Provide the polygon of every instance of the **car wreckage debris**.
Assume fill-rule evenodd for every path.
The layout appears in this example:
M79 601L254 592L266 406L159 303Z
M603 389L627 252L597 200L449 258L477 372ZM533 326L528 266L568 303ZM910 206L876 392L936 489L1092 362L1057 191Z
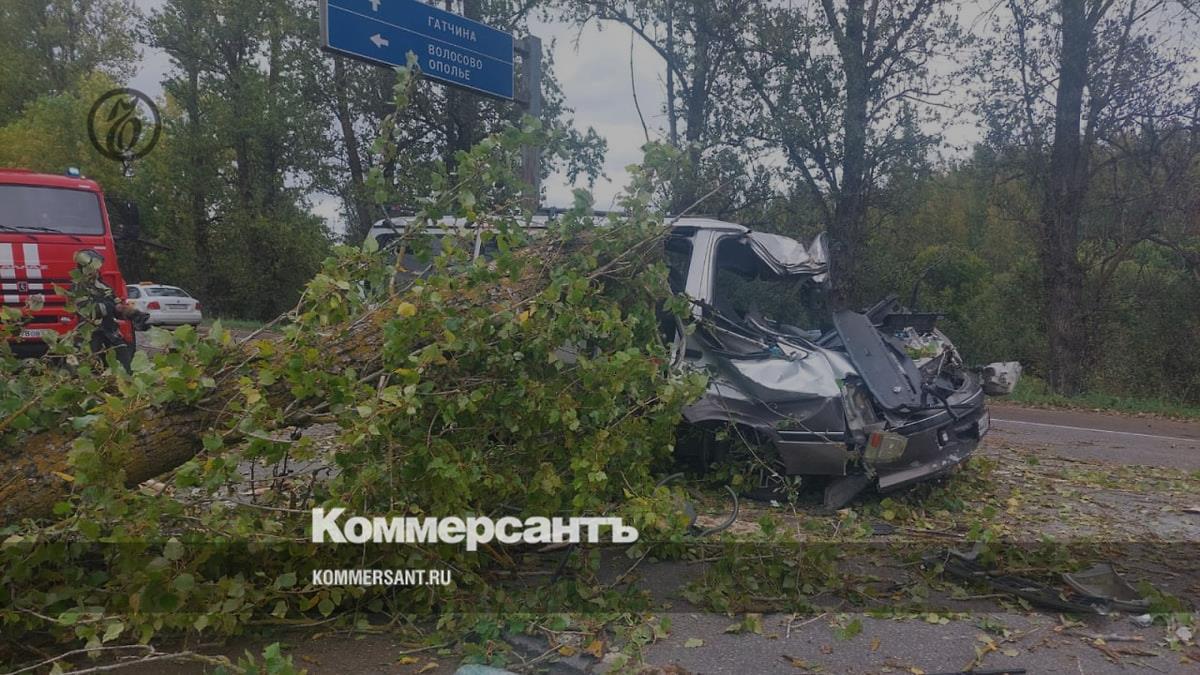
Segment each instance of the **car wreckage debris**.
M943 475L970 457L990 427L984 390L1009 393L1020 375L1020 364L1011 361L971 369L951 342L936 326L939 314L910 310L891 296L861 312L828 309L829 267L824 234L807 246L783 236L752 231L737 224L701 218L681 218L666 241L673 289L692 299L697 330L667 332L683 365L704 370L710 375L706 394L683 411L687 422L715 433L732 428L729 438L761 447L770 467L764 471L765 483L798 476L825 484L825 508L839 509L872 484L884 492ZM681 454L699 454L703 464L712 459L711 442L696 448L681 447Z
M924 564L931 569L940 565L943 572L955 578L974 583L981 583L997 591L1015 596L1042 607L1054 610L1083 614L1107 614L1112 611L1145 612L1150 602L1141 596L1109 563L1100 563L1082 572L1061 574L1067 588L1024 577L1004 573L978 562L983 546L978 543L971 551L963 552L952 548L934 552L924 556Z
M990 427L984 392L1009 393L1021 374L1016 361L969 368L949 338L937 328L939 313L906 308L893 295L860 312L829 309L830 270L825 235L819 235L808 245L783 235L754 231L735 223L696 216L672 219L662 243L670 290L692 302L690 322L663 315L661 332L678 367L706 372L709 379L708 391L684 410L687 430L676 447L680 457L705 469L715 460L734 458L748 445L761 479L755 493L770 500L803 481L825 486L825 508L839 509L872 485L885 492L944 475L970 456ZM416 225L431 241L464 236L477 240L465 243L486 258L483 236L487 225L446 218L434 226ZM384 247L404 256L405 268L417 265L394 247L413 224L401 217L372 229ZM551 228L551 217L536 216L523 226L532 239L544 237ZM575 349L563 346L558 355L565 364L575 362Z

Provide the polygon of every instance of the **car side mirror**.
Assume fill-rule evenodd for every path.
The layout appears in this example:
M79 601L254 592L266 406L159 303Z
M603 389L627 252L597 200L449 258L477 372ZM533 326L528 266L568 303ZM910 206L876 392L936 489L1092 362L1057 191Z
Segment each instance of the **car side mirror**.
M106 198L106 203L110 222L115 237L119 239L136 240L140 239L141 229L140 214L137 204L131 201Z

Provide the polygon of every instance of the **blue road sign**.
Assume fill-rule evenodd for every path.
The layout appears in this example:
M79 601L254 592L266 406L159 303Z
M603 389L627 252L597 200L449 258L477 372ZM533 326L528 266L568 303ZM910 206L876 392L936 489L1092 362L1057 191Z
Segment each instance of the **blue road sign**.
M512 100L514 90L514 39L512 35L467 18L415 0L320 0L320 8L322 45L325 49L382 65L395 67L407 65L407 52L415 52L421 72L431 78L493 96Z

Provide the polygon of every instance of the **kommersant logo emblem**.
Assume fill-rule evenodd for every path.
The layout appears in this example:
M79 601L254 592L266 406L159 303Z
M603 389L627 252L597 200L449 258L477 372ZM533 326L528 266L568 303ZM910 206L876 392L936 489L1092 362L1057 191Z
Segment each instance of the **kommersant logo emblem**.
M380 543L465 544L467 551L476 551L479 545L497 541L503 544L602 543L606 530L613 543L624 544L636 542L639 534L636 528L615 517L576 517L564 518L530 517L523 520L515 517L490 518L486 517L420 517L374 517L354 516L341 521L345 508L313 508L312 513L312 542L317 543Z
M88 114L88 132L91 143L100 154L109 159L121 162L126 176L132 176L132 162L145 156L156 146L162 131L162 122L158 107L150 97L140 91L129 88L118 88L107 92L97 99Z

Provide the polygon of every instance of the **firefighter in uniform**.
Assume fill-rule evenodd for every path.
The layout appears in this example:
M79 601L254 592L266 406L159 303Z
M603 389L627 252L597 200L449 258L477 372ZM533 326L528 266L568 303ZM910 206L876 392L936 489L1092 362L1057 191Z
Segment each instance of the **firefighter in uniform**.
M148 316L130 305L118 302L113 289L101 280L99 272L104 260L97 252L85 249L75 253L74 260L79 271L80 280L76 302L78 314L93 326L90 344L93 354L113 349L119 362L129 371L135 346L125 341L119 330L117 319L128 320L134 323L135 329L142 329Z

